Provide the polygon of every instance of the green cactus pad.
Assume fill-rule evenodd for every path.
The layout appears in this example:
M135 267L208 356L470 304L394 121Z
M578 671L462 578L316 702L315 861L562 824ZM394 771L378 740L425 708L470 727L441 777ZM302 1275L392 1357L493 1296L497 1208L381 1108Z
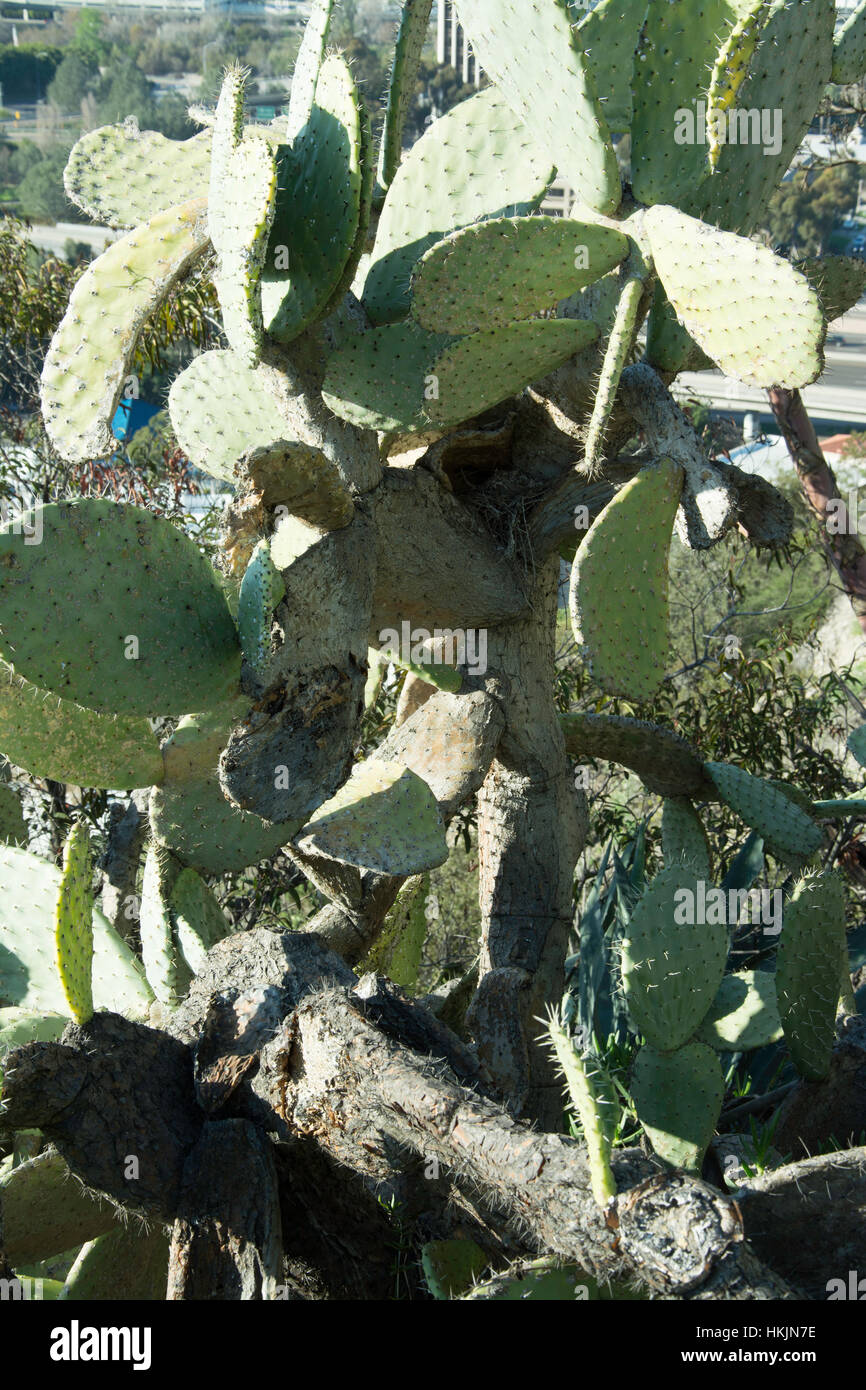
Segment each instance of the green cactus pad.
M100 714L41 689L13 673L5 663L0 666L0 751L18 766L35 776L91 788L124 789L158 784L163 777L162 756L148 720Z
M258 542L245 572L240 588L237 617L237 625L244 657L258 678L265 683L270 659L272 621L275 608L285 594L285 586L271 559L268 542L264 539Z
M68 1015L68 1007L56 966L55 913L61 887L61 870L26 851L0 845L0 1004L15 1006L25 1010ZM97 908L93 913L93 1003L98 1010L111 1010L134 1018L145 1015L152 998L139 964L130 949Z
M849 734L847 741L847 747L852 754L861 766L866 766L866 724L860 726Z
M26 844L28 833L19 796L11 786L0 785L0 842Z
M317 92L317 86L324 61L330 24L337 0L313 0L309 16L292 76L291 89L286 138L291 144L305 128L310 118Z
M213 707L236 690L241 657L237 636L218 576L190 539L172 523L145 510L96 497L46 505L37 512L44 543L31 547L13 523L0 529L0 561L4 575L0 598L1 653L27 680L92 709L133 715L176 714ZM27 514L28 529L33 525L33 514Z
M114 452L118 444L109 427L131 371L136 344L144 322L157 308L207 245L206 199L200 198L156 214L151 220L112 245L86 270L74 287L65 314L53 338L43 365L41 384L42 410L47 433L62 457L77 463Z
M456 0L455 8L482 67L543 149L551 151L559 173L577 192L583 203L606 215L615 212L621 200L621 186L616 158L589 64L574 35L567 0Z
M668 555L673 525L679 503L684 471L670 460L662 459L656 467L643 469L617 494L591 526L579 548L572 568L569 605L576 638L583 645L594 680L605 690L637 701L651 699L664 676L668 650ZM611 583L612 574L621 577L616 586Z
M714 64L706 104L706 136L710 169L716 170L722 146L726 141L728 112L736 105L738 94L747 76L768 11L769 0L752 0L752 5L736 21L724 41Z
M66 1277L59 1299L74 1301L165 1301L168 1275L169 1238L160 1225L150 1228L117 1227L84 1245Z
M56 928L55 933L57 968L69 1011L76 1023L85 1024L93 1015L93 920L94 898L92 881L93 865L89 834L85 822L79 821L72 828L64 846L63 867L56 909Z
M241 870L277 853L299 828L298 823L271 824L228 803L220 787L217 770L220 754L227 744L231 730L249 709L249 701L241 700L230 706L202 715L193 715L182 720L163 748L166 781L152 791L150 801L150 819L153 837L188 865L205 873L224 874Z
M581 1052L558 1015L554 1012L548 1020L547 1036L566 1084L572 1110L578 1117L583 1130L588 1156L593 1197L602 1209L616 1195L616 1186L610 1164L611 1147L619 1112L619 1106L609 1077L595 1056Z
M777 1004L775 979L771 973L759 971L747 971L726 975L712 1004L696 1035L699 1040L719 1051L746 1052L765 1046L780 1039L782 1035L782 1027Z
M855 793L848 797L839 799L819 801L810 804L810 812L816 817L837 820L843 820L849 818L866 819L866 799L860 794Z
M623 283L614 319L606 346L592 411L586 434L584 461L583 467L588 476L592 476L603 461L605 437L613 410L623 371L634 348L642 315L644 284L640 278L626 278Z
M345 59L332 54L323 65L310 118L290 150L281 151L279 195L261 280L264 325L269 337L286 344L324 314L343 285L350 256L356 244L369 190L364 116L358 91Z
M69 1016L65 1014L48 1013L16 1007L0 1007L0 1055L13 1048L34 1041L51 1041L59 1038L69 1022Z
M785 908L782 932L777 953L776 986L779 1014L791 1057L800 1074L808 1080L821 1080L828 1074L835 1037L835 1021L840 992L840 963L846 951L845 921L846 893L841 877L829 871L803 876Z
M262 335L262 304L260 279L265 260L269 235L275 214L277 191L277 157L266 141L254 139L239 142L231 149L223 167L213 162L208 207L208 225L217 260L213 278L220 304L224 332L230 348L252 367L259 361ZM214 156L219 147L214 141Z
M535 216L491 219L456 231L427 251L415 268L412 281L412 315L422 327L432 332L463 334L507 324L542 309L553 308L558 301L600 278L629 254L630 240L618 230L563 218Z
M866 289L866 261L853 257L829 256L810 258L798 263L796 268L809 280L819 295L827 322L830 324L854 307L859 301Z
M840 84L848 84L860 82L866 75L866 0L861 0L860 4L848 17L835 37L833 49L832 82Z
M457 339L425 333L410 323L378 328L344 344L330 357L323 392L325 402L335 414L359 426L387 431L453 425L477 415L549 373L598 337L596 325L579 320L527 320Z
M690 863L699 879L709 882L712 875L710 847L703 824L691 801L685 797L674 797L665 799L662 810L662 845L665 867L672 868L686 861Z
M662 870L651 882L632 913L622 944L622 979L631 1020L650 1045L661 1051L675 1050L690 1038L710 1007L722 981L728 950L728 929L723 922L696 922L699 879L689 871L691 866L678 866Z
M415 94L419 64L427 39L433 0L403 0L400 23L397 34L379 155L378 178L381 188L387 190L395 175L400 163L405 122Z
M232 931L230 925L212 892L193 869L187 868L178 875L169 898L169 907L175 936L187 965L196 974L202 967L208 950Z
M156 843L151 840L145 857L139 922L142 956L147 979L158 1001L169 1006L175 1005L189 984L189 973L180 957L174 938L168 902L173 874L173 865L169 866L167 853Z
M447 1300L458 1297L471 1287L484 1271L489 1263L487 1255L475 1242L467 1239L452 1239L429 1242L422 1247L421 1260L425 1280L428 1289L436 1300Z
M462 102L432 124L403 160L386 197L363 290L364 305L373 323L382 325L404 318L409 309L409 288L412 270L424 252L450 232L485 218L528 214L539 205L553 176L552 163L493 87Z
M181 447L191 462L213 476L232 482L235 478L235 468L251 449L267 447L284 438L288 431L287 421L279 410L275 396L268 389L266 372L249 367L238 354L217 349L200 353L174 381L169 392L169 408L173 430Z
M636 199L645 204L672 203L682 206L706 175L707 161L705 133L696 115L698 102L706 99L710 78L720 46L733 25L751 8L751 0L703 0L699 6L692 0L649 0L634 65L632 140L632 186ZM693 129L683 132L681 112L691 113Z
M408 880L400 891L396 903L386 917L382 931L364 961L356 970L360 974L369 971L385 974L395 983L412 994L417 988L418 976L427 932L426 901L430 884L429 875L419 875Z
M632 85L634 77L635 53L647 9L647 0L601 0L578 23L576 37L578 46L583 49L593 75L604 119L612 132L624 133L630 130L633 117Z
M831 74L836 0L773 0L762 27L761 35L746 78L738 90L733 119L738 122L737 137L721 146L715 171L709 174L691 198L680 204L686 210L733 231L749 232L760 224L769 199L781 183L815 115L817 101ZM737 17L751 10L755 0L736 0ZM677 146L676 157L682 159L688 147Z
M821 831L811 818L788 796L770 783L731 764L708 762L705 767L721 798L745 823L761 835L769 852L785 863L800 863L818 850L822 842Z
M657 1155L677 1168L698 1172L707 1148L714 1134L724 1095L724 1081L719 1060L714 1051L704 1043L694 1042L671 1053L662 1054L650 1047L643 1047L638 1054L632 1078L631 1091L638 1117Z
M46 1150L35 1158L16 1166L0 1180L0 1200L3 1209L5 1252L12 1266L20 1268L60 1254L115 1228L117 1219L114 1207L89 1196L79 1182L73 1178L64 1160L56 1151Z
M390 875L407 876L435 868L447 860L448 850L436 800L425 781L402 765L371 758L356 764L349 778L331 799L322 804L293 840L302 852Z
M680 321L698 344L728 375L751 385L801 387L816 379L823 367L824 319L820 300L807 279L774 253L742 237L716 229L670 207L652 207L644 219L657 272ZM774 324L774 332L768 333L767 324Z
M82 136L72 148L64 173L64 187L69 198L99 224L116 228L135 228L148 221L158 213L208 194L211 152L211 132L206 130L183 142L172 140L155 131L141 132L134 116L121 123L100 127Z

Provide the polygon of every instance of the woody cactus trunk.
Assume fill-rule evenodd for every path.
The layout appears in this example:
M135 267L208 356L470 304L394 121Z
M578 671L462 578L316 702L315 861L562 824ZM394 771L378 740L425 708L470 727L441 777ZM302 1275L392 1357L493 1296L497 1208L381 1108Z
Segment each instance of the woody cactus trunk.
M668 732L621 717L558 715L552 692L560 553L574 554L569 613L599 693L646 701L665 677L667 556L673 526L689 546L711 547L734 526L762 547L785 547L791 513L769 485L707 457L667 389L680 368L710 361L745 382L794 390L820 375L826 316L811 276L749 239L756 209L777 184L811 119L834 61L832 2L606 0L578 23L565 0L458 0L457 11L490 82L402 151L402 129L432 2L405 0L379 151L349 65L327 45L334 0L314 0L286 116L264 126L244 122L245 72L233 66L200 133L181 144L126 123L85 134L68 160L66 192L89 215L124 232L78 281L44 364L41 406L53 446L70 461L112 452L111 423L142 325L184 276L210 271L221 303L224 346L197 355L168 393L172 427L189 460L232 487L217 569L165 518L101 498L56 502L0 534L0 747L13 763L41 776L101 788L149 787L139 956L88 901L79 836L63 873L17 849L3 851L6 881L34 885L4 897L3 942L22 970L0 981L4 1019L3 1132L38 1128L87 1188L171 1231L168 1298L388 1297L392 1201L418 1244L471 1233L493 1271L539 1253L665 1297L786 1297L789 1286L744 1236L744 1212L694 1170L705 1145L675 1131L678 1167L626 1149L600 1158L601 1124L586 1121L593 1151L562 1134L563 1085L538 1018L559 1005L587 807L572 778L575 756L614 757L668 798L728 801L794 864L807 865L821 838L814 817L776 789L742 785ZM418 878L447 859L446 823L478 793L482 925L477 980L413 999ZM304 931L230 933L207 878L255 864L284 847L328 901ZM391 654L410 667L414 698L374 756L356 759L370 661L405 630L419 649ZM668 1054L664 1023L640 1085L663 1124L668 1071L711 1049L692 1039L721 981L725 953L714 948L698 1010L669 1005L681 1026ZM62 1249L87 1240L68 1297L112 1268L102 1207L66 1216ZM783 109L785 147L776 154L726 140L724 119L742 105ZM35 1257L14 1226L15 1202L53 1172L42 1154L6 1183L6 1242ZM826 1074L841 956L837 938L809 1075ZM570 218L538 212L556 170L577 194ZM678 114L701 101L709 126L683 145ZM460 636L484 634L486 663L461 658ZM785 999L792 1038L802 1009L797 973ZM631 176L620 171L613 138L631 133ZM178 721L161 747L150 726L154 715ZM639 430L644 453L619 457Z

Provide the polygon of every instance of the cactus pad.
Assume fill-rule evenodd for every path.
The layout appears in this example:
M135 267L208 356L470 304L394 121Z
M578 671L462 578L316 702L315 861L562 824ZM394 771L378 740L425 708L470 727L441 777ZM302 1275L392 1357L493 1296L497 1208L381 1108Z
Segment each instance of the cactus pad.
M26 843L28 836L26 823L24 819L20 797L12 787L7 785L0 785L0 842Z
M828 1074L835 1037L835 1021L840 992L840 963L846 950L845 923L846 896L843 882L838 875L827 871L805 876L798 884L785 910L781 937L777 953L776 986L779 1013L791 1056L800 1074L808 1080L821 1080Z
M387 190L399 166L405 122L414 96L420 59L427 39L433 0L403 0L400 22L397 35L387 103L380 147L378 177L381 188Z
M726 137L727 114L736 104L738 93L746 78L768 10L769 0L753 0L753 5L734 24L723 44L713 68L706 105L707 142L710 168L714 170L717 166L720 152Z
M46 1013L67 1014L68 1008L57 971L55 938L56 908L61 886L61 870L24 850L0 845L0 979L0 1003ZM97 908L93 913L93 1001L96 1008L140 1017L146 1014L152 996L133 953Z
M615 229L562 218L537 216L490 219L452 233L427 251L414 269L411 289L413 318L424 328L432 332L462 334L503 325L548 307L603 276L629 254L629 238Z
M288 425L267 385L267 374L249 367L238 354L229 351L211 350L199 354L175 379L169 391L169 408L173 429L180 445L192 463L213 476L233 482L236 466L251 449L266 447L286 437Z
M728 950L728 932L725 923L695 921L699 881L682 865L661 871L648 886L633 911L622 944L622 978L631 1020L650 1045L663 1052L678 1048L692 1036L715 998L723 977Z
M176 714L213 707L236 689L241 658L236 633L218 577L192 541L172 523L145 510L103 499L86 498L46 505L38 513L44 544L31 547L13 524L0 529L0 560L5 575L0 596L1 653L35 684L94 709L133 714Z
M814 822L791 798L770 783L731 764L723 763L705 763L705 769L715 785L720 797L749 826L761 835L768 850L785 863L800 863L819 850L822 841L821 832Z
M638 1116L656 1153L666 1162L688 1171L699 1172L705 1152L714 1133L724 1095L724 1081L718 1057L705 1043L694 1042L671 1053L662 1054L650 1047L642 1047L637 1057L632 1078L631 1092Z
M610 1079L595 1057L581 1053L558 1015L554 1013L548 1020L547 1035L567 1087L572 1107L582 1126L588 1154L592 1190L596 1203L603 1208L616 1196L616 1185L610 1165L610 1152L619 1109Z
M337 0L313 0L309 16L292 76L290 103L287 124L287 139L291 144L304 129L309 121L317 91L317 86L324 60L330 24Z
M230 925L212 892L193 869L186 868L178 876L170 893L169 908L176 940L188 967L196 974L202 967L207 951L231 931Z
M684 474L670 459L663 459L656 467L643 469L617 494L591 526L578 551L572 570L570 592L570 613L577 640L583 644L594 680L606 691L640 701L651 698L665 674L668 646L668 552ZM621 576L618 585L611 585L611 575Z
M97 1203L73 1178L64 1160L55 1150L45 1150L35 1158L16 1166L0 1180L0 1195L4 1216L4 1247L10 1263L19 1268L60 1254L115 1227L117 1219L115 1208L108 1203Z
M488 1258L479 1245L469 1239L451 1239L429 1242L422 1247L421 1260L425 1281L430 1292L436 1300L447 1300L457 1298L473 1285L488 1266Z
M495 90L491 87L462 102L430 126L404 159L390 187L380 219L371 260L363 290L363 301L373 324L391 323L404 317L409 309L409 288L412 269L425 252L450 232L485 218L526 214L539 205L553 176L551 161Z
M262 305L266 332L279 342L288 343L325 312L344 282L347 265L359 234L369 182L363 108L351 72L344 59L332 54L322 66L311 116L291 148L280 152L280 189L262 276Z
M862 1L849 16L835 37L833 52L832 79L834 83L847 84L860 82L866 75L866 0Z
M765 387L776 385L794 388L813 382L823 369L824 319L820 300L807 279L774 253L742 237L722 231L668 207L653 207L647 211L645 223L657 272L679 320L698 344L727 374L747 384ZM767 324L775 325L772 334L767 332Z
M615 212L621 200L621 186L616 159L589 64L574 35L567 0L456 0L456 10L482 67L543 149L550 150L559 172L579 194L582 201L594 210L607 214Z
M161 782L163 774L162 758L157 740L146 719L101 714L47 692L18 677L6 665L0 666L0 752L35 776L91 788L122 789L148 786Z
M134 116L121 123L100 127L82 136L72 148L64 173L64 187L69 198L99 224L116 228L136 228L158 213L194 199L208 196L212 136L207 130L183 142L172 140L155 131L141 132Z
M826 320L830 324L854 307L859 301L866 289L866 261L855 257L829 256L810 258L798 263L797 268L811 283L819 295Z
M216 157L223 144L215 138L208 208L208 228L217 258L214 281L222 313L223 329L229 345L251 367L258 361L261 349L262 317L260 278L265 259L270 229L274 219L277 193L277 158L266 140L240 140L227 151L224 164L218 164Z
M703 824L691 801L684 797L665 798L662 810L662 845L665 867L672 868L677 864L687 861L693 868L697 878L709 882L711 878L711 860L709 844Z
M59 1297L59 1301L165 1301L168 1274L169 1238L159 1224L152 1229L129 1227L117 1227L84 1244L68 1273Z
M59 454L77 463L115 451L118 444L109 427L127 381L141 327L207 246L206 199L200 198L162 212L112 245L90 265L74 286L66 312L49 347L42 370L41 401L46 429Z
M48 1013L14 1007L0 1008L0 1055L13 1048L34 1041L51 1041L59 1038L69 1022L69 1016L64 1014Z
M349 778L331 799L320 806L294 840L304 854L316 855L386 874L406 876L434 868L447 861L448 851L437 803L425 781L397 762L385 763L371 757L355 766Z
M63 991L72 1017L79 1024L86 1023L93 1015L93 917L94 899L92 882L93 866L89 836L86 824L80 820L72 828L64 846L62 875L56 909L56 951L57 965Z
M420 429L427 425L451 425L473 417L543 377L597 337L596 325L579 320L527 320L457 339L428 334L408 323L376 329L344 344L329 360L323 395L328 408L356 425L381 430Z
M696 1037L718 1051L745 1052L762 1047L781 1039L782 1027L778 1009L774 976L768 972L746 971L726 975Z
M630 130L633 117L632 85L634 76L635 52L647 9L647 0L602 0L579 21L577 28L577 45L583 49L594 77L602 112L608 127L612 132L624 133Z
M285 586L271 559L269 546L266 540L261 540L257 545L241 582L237 616L237 624L244 658L261 681L266 684L271 645L271 630L274 611L285 593Z
M142 884L142 892L139 922L142 956L147 979L158 1001L169 1006L175 1004L189 983L189 976L180 958L174 939L168 903L172 873L166 852L152 840L147 849Z
M416 991L424 944L427 934L426 901L430 884L429 875L419 875L408 880L401 890L394 906L387 915L382 931L362 964L357 969L358 974L371 971L383 974L410 993Z

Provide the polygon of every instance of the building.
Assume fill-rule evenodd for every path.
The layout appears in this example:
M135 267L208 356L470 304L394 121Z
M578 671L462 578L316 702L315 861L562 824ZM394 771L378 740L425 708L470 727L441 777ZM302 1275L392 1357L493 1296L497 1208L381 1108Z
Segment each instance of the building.
M454 10L453 0L437 0L437 60L442 65L450 65L462 74L464 83L474 82L476 86L480 84L480 71L478 63Z

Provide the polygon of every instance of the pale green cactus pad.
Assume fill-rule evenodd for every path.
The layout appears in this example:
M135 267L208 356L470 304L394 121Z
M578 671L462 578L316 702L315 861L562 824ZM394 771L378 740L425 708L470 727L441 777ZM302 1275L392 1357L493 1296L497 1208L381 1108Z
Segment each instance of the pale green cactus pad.
M322 66L311 114L290 150L281 151L279 195L262 276L262 302L265 328L270 337L287 344L327 310L343 284L348 263L360 231L372 180L362 104L348 65L344 58L331 54Z
M839 875L826 871L808 875L801 879L785 909L782 932L777 953L776 984L779 1013L791 1056L800 1074L808 1080L820 1080L828 1074L835 1037L835 1023L841 978L840 963L846 952L845 921L846 898L844 885Z
M665 675L669 643L668 626L668 553L682 486L683 471L669 459L662 459L656 467L643 469L621 489L593 523L578 550L571 572L569 608L576 639L582 644L593 678L604 690L639 701L650 699ZM614 586L611 575L620 577Z
M35 1158L18 1165L0 1180L0 1200L3 1208L5 1253L13 1267L22 1267L60 1254L115 1228L117 1221L115 1208L107 1202L100 1203L88 1195L56 1151L46 1150Z
M379 155L378 178L381 188L387 190L400 164L405 121L414 96L419 64L427 39L433 0L404 0L397 36Z
M769 782L755 776L731 764L708 762L704 767L715 785L721 798L749 826L761 835L768 850L785 863L801 863L819 849L822 842L821 831L811 818L787 795Z
M447 861L448 850L436 800L426 783L403 765L371 758L356 764L349 778L333 797L320 806L293 841L304 854L317 855L380 873L403 876L421 873Z
M45 505L38 512L44 543L31 547L13 523L0 529L0 559L5 571L0 597L1 653L18 672L41 687L93 709L131 715L174 714L214 707L237 689L241 655L236 631L217 575L195 545L178 527L146 510L100 498L85 498Z
M527 214L539 205L553 176L552 162L493 87L462 102L432 125L405 157L389 189L378 227L373 252L363 289L364 306L374 324L390 323L405 317L409 309L409 287L412 269L424 253L448 233L484 218Z
M47 1013L11 1006L0 1008L0 1055L13 1048L34 1041L51 1041L59 1038L69 1022L68 1014Z
M662 811L662 846L665 868L672 868L686 860L693 868L697 878L709 882L712 876L710 847L703 824L691 801L683 796L664 799Z
M807 279L779 256L745 238L717 229L670 207L653 207L647 211L645 223L657 272L679 320L696 342L727 375L750 385L800 387L815 380L823 368L824 319L820 300Z
M488 1258L479 1245L469 1239L451 1239L429 1242L422 1247L421 1260L425 1281L430 1292L436 1300L448 1300L458 1297L471 1287L488 1266Z
M410 993L416 991L424 944L427 933L426 902L430 884L429 875L419 875L410 879L401 889L395 904L386 917L383 929L364 961L358 968L358 973L372 971L383 974Z
M55 933L57 966L62 988L72 1019L82 1025L93 1016L93 912L94 906L92 853L86 824L80 820L72 827L64 847L62 874L56 908L56 926Z
M855 257L837 256L828 256L809 258L797 264L797 269L806 276L819 295L828 325L857 305L866 288L866 261Z
M157 132L140 130L134 116L121 123L100 127L82 136L72 148L64 173L64 187L69 198L99 224L116 228L131 229L143 224L159 213L191 200L207 196L210 176L211 132L206 130L183 142L172 140Z
M291 92L286 137L289 142L294 142L309 120L317 92L317 84L324 61L330 24L337 0L313 0L310 13L292 76Z
M848 749L860 764L862 766L866 766L866 723L851 732L848 737L847 742Z
M180 956L174 939L168 901L171 885L171 871L166 863L168 856L158 844L151 840L147 850L142 883L142 892L139 922L142 956L147 979L158 1001L170 1007L177 1002L189 984L189 974Z
M55 913L61 886L61 870L21 849L0 845L0 1003L39 1013L68 1014L68 1007L56 966ZM93 1000L95 1008L138 1017L144 1016L153 997L134 954L97 908L93 913Z
M213 476L232 482L237 465L251 449L269 447L285 438L289 426L269 388L265 371L250 368L237 353L216 349L200 353L175 379L169 391L169 410L173 429L179 444L191 462Z
M724 1080L719 1060L715 1052L704 1043L694 1042L666 1054L645 1046L639 1051L632 1076L631 1091L638 1117L657 1155L675 1167L694 1172L699 1171L705 1153L715 1130L724 1094Z
M218 258L214 278L222 315L223 329L230 348L239 354L248 365L254 366L260 357L262 332L262 301L260 279L265 260L269 234L275 213L277 192L277 160L274 152L265 141L253 138L240 143L232 149L224 171L213 167L208 208L208 222L211 239Z
M162 758L157 740L147 719L101 714L48 692L15 675L4 662L0 666L0 751L18 766L37 776L90 788L125 789L159 784L163 775Z
M426 333L410 323L378 328L344 344L329 360L323 395L326 404L339 416L363 427L387 431L457 424L493 406L554 370L598 336L596 325L578 320L525 320L457 339Z
M548 1020L547 1036L566 1086L572 1109L579 1119L587 1148L593 1197L602 1209L616 1194L616 1186L610 1164L611 1147L619 1113L619 1106L609 1077L596 1057L583 1055L568 1032L559 1015L553 1012Z
M782 1035L782 1027L777 1004L775 979L771 973L760 971L745 971L726 975L712 1004L697 1034L697 1039L719 1051L744 1052L765 1046L780 1039Z
M217 770L219 758L234 725L248 712L249 702L245 699L213 712L184 718L164 745L165 782L151 792L149 810L152 833L158 842L175 853L186 864L205 873L221 874L236 872L274 854L289 841L300 827L297 822L272 824L251 813L240 810L227 801L220 787Z
M835 38L833 52L832 82L842 84L857 83L866 76L866 0L862 1L849 16Z
M240 588L237 617L237 625L244 657L258 678L266 683L271 649L271 629L274 610L285 594L285 585L271 558L268 542L264 539L258 542L245 572Z
M76 282L64 316L54 336L43 365L41 388L42 413L48 435L62 457L78 463L113 452L118 444L109 427L130 374L135 347L143 325L207 246L206 199L200 198L162 212L109 247Z
M28 835L27 829L19 796L11 786L0 785L0 841L22 844L27 842Z
M608 215L616 211L621 199L621 186L616 158L590 67L573 31L567 0L457 0L455 7L480 64L542 148L551 151L558 170L590 208Z
M639 278L629 278L624 281L606 346L591 416L586 433L584 471L591 476L603 460L605 438L622 375L634 347L642 313L644 282Z
M576 42L583 49L594 78L602 113L610 131L623 134L631 129L633 115L632 85L634 77L635 53L647 9L647 0L602 0L581 18L577 27Z
M555 305L558 301L600 278L626 257L630 248L629 238L615 229L563 218L536 216L492 219L456 231L427 251L413 271L411 313L418 323L430 332L464 334L503 325Z
M197 973L202 968L208 950L231 931L230 925L212 892L193 869L186 868L178 876L171 891L168 904L176 940L186 962L192 972Z
M114 1229L90 1241L83 1246L67 1276L58 1299L74 1301L165 1301L168 1272L169 1238L159 1224L151 1228L119 1227L115 1224Z
M725 923L695 921L699 896L698 879L684 866L662 870L650 883L632 913L622 944L622 978L630 1017L650 1045L661 1051L670 1051L683 1045L693 1034L715 998L723 978L728 951L728 932Z

